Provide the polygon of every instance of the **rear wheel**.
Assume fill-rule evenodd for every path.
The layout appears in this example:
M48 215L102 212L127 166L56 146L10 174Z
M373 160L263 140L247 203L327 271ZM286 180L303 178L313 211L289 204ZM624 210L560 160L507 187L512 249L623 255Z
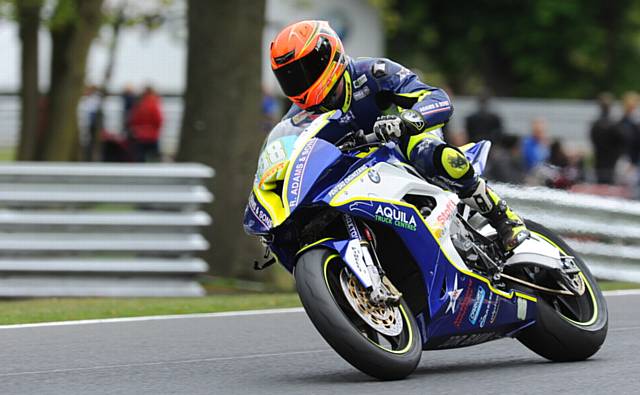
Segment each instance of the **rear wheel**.
M608 326L608 315L606 302L594 278L581 257L558 236L553 232L541 225L532 221L526 221L526 225L531 232L541 237L567 255L575 257L574 261L580 270L575 280L584 285L584 292L579 296L569 296L545 293L538 293L537 314L537 322L531 327L526 329L518 335L517 339L534 352L552 361L575 361L587 359L598 351L606 337Z
M315 327L336 352L358 369L371 376L384 380L400 379L406 377L414 371L421 357L421 339L414 317L404 301L397 307L373 305L369 300L365 291L355 277L349 271L339 255L328 249L315 249L304 253L299 259L295 269L296 287L304 307Z

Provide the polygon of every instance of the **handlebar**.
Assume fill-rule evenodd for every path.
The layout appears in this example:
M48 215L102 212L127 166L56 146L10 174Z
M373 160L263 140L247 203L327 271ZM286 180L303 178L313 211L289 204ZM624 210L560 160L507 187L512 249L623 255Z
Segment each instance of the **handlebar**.
M376 133L365 134L361 128L360 130L345 135L342 139L337 142L337 147L342 151L353 151L353 150L366 148L372 146L376 146L381 144L385 142L385 140L380 138Z

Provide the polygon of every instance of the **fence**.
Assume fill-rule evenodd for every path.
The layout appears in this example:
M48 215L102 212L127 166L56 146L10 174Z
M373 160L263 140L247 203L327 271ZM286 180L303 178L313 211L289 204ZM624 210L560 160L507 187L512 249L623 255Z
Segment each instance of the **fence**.
M502 117L505 129L509 133L523 135L530 133L530 121L536 117L543 117L548 121L550 137L561 138L573 148L585 150L590 148L589 136L590 124L598 115L598 109L595 101L578 100L501 98L497 98L490 103L493 110ZM163 96L162 101L165 122L161 135L160 145L164 154L171 155L175 152L179 138L180 121L182 117L183 105L182 98L174 96ZM17 95L0 95L0 148L11 148L16 145L19 126L19 100ZM464 130L464 119L477 109L476 98L456 96L453 100L455 111L450 123L451 131ZM112 132L119 132L122 128L122 100L116 96L108 96L105 105L105 128ZM86 130L88 119L87 110L81 105L77 113L81 131ZM620 109L614 106L614 119L620 115Z
M540 187L519 187L502 184L493 184L494 189L517 210L519 214L536 221L559 233L567 240L568 244L583 256L595 276L603 279L623 281L640 282L640 208L640 202L616 198L572 193Z
M199 232L199 227L210 225L211 218L199 208L212 201L213 196L203 184L213 178L214 170L199 164L50 164L23 163L0 165L0 297L64 296L198 296L204 293L194 276L207 270L207 264L193 255L208 249L209 245Z

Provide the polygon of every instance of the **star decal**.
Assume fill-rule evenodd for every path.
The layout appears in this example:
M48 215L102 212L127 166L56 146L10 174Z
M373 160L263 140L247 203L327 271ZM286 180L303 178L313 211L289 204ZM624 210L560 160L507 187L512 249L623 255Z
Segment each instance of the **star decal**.
M449 297L449 303L446 310L445 309L445 314L449 312L450 310L454 315L456 311L456 304L458 299L462 293L464 289L460 289L458 288L458 284L457 273L455 276L454 282L453 289L452 291L448 291L447 293Z

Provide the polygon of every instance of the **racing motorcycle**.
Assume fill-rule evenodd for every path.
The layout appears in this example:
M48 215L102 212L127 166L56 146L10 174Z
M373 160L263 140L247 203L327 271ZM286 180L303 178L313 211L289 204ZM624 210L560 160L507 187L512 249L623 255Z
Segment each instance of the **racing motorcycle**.
M499 247L496 232L483 217L460 202L457 195L426 180L404 160L395 142L382 136L352 130L334 144L315 136L328 123L337 118L334 111L318 117L305 128L282 128L272 131L262 149L255 181L245 213L244 225L247 233L258 236L267 248L265 264L256 263L257 270L276 261L294 275L296 288L305 310L317 330L333 349L352 365L368 375L384 380L404 378L414 371L424 350L447 349L474 345L506 337L515 338L534 352L552 361L575 361L587 359L599 350L606 337L608 321L607 306L597 283L580 255L557 235L540 224L525 220L532 236L508 254ZM491 143L484 141L460 147L478 174L482 174ZM268 188L261 187L260 181L278 172L284 175Z

